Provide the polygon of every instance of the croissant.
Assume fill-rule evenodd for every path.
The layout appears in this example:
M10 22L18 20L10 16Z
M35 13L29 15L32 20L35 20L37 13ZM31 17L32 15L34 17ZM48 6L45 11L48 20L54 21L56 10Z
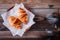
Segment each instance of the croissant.
M22 9L20 7L18 10L18 15L19 13L18 18L22 23L27 24L28 22L28 15L25 13L27 12Z
M19 28L21 29L22 28L20 20L16 18L13 16L8 16L9 23L12 27L20 29Z

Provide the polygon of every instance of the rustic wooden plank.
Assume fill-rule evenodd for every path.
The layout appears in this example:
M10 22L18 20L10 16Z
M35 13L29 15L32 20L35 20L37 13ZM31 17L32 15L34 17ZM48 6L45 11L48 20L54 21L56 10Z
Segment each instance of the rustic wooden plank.
M24 4L26 5L30 8L49 8L48 4L44 3L42 4ZM0 4L0 9L8 9L14 5L16 4ZM55 4L53 8L60 8L60 5L58 4L56 4L56 6Z
M51 0L52 4L53 2L56 3L60 3L60 0Z
M45 16L50 13L52 13L58 11L58 9L41 9L43 8L40 9L36 8L35 10L34 8L30 10L36 15L38 15L43 16L41 15ZM7 11L7 9L0 9L0 14L1 14Z
M4 8L1 9L0 7L0 12L6 12L7 9L2 9Z
M14 4L0 4L1 8L0 6L0 9L4 9L12 7Z
M42 5L38 4L24 4L31 8L48 8L48 4L40 4ZM14 5L16 4L0 4L0 8L9 8L13 6Z
M8 4L15 3L19 3L24 2L22 3L27 3L31 4L32 3L37 3L35 4L40 3L51 3L49 4L54 3L60 3L60 1L58 0L45 0L47 1L43 0L0 0L0 3L5 3L3 4L8 3Z
M20 2L26 3L30 3L36 1L34 2L38 1L39 3L39 0L34 1L36 0L9 0L11 1L5 0L1 0L0 4L1 3L22 3Z
M57 12L57 9L32 9L32 12L36 15L45 17L49 14L54 13L52 12Z
M13 37L10 31L0 31L0 38L41 38L45 36L48 36L48 33L45 31L29 31L25 33L22 37L17 36Z
M48 8L48 5L52 4L53 6L54 4L54 8L60 8L60 1L58 0L46 0L48 1L42 0L0 0L0 4L12 4L8 6L10 7L11 6L16 3L23 3L27 5L29 5L29 7L34 8ZM6 8L9 7L5 5L2 6L5 7L6 6Z

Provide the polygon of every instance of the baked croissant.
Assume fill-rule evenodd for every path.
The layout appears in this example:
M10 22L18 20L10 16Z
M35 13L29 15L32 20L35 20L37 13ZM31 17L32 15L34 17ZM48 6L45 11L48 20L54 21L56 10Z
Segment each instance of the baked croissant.
M16 18L13 16L8 16L9 23L12 27L20 29L19 28L21 29L22 28L20 20Z
M18 18L22 23L27 24L28 22L28 15L25 13L27 12L22 9L20 7L18 10L18 15L19 13Z

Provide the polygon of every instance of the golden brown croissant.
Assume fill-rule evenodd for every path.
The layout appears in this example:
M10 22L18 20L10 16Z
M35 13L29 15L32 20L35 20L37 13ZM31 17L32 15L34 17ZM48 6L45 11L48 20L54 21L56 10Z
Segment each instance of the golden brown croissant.
M18 18L22 23L27 24L28 22L28 16L24 10L20 8L18 10L19 16L18 14Z
M10 16L8 17L9 23L12 27L20 29L19 28L21 29L22 27L21 28L21 23L19 19L18 19L13 16Z

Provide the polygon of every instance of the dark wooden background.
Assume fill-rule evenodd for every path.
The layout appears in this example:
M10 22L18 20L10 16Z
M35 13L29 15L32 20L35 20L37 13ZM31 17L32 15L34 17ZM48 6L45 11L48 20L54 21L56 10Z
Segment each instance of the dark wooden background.
M7 9L8 9L13 6L15 3L23 3L26 4L32 11L36 15L45 17L47 14L52 13L58 11L58 9L57 8L60 8L60 0L0 0L0 15L7 11ZM45 21L42 22L38 22L33 26L33 29L30 30L35 30L35 31L30 31L28 32L22 37L25 38L28 37L29 38L29 37L37 37L38 38L39 37L45 36L49 34L46 31L40 31L40 28L44 28L44 29L46 28L50 30L50 29L54 29L49 25L49 23ZM0 38L7 38L8 37L8 38L19 38L19 37L12 37L11 34L8 30L7 28L4 30L3 31L0 31ZM2 20L1 16L0 16L0 29L2 27L4 28L2 24L3 20ZM48 5L54 5L53 9L50 9ZM59 12L60 12L60 9L59 9ZM46 24L48 24L48 26ZM6 32L5 30L7 30ZM34 28L34 27L36 27ZM45 26L44 25L45 25ZM49 27L50 26L50 27ZM37 29L37 30L36 30ZM42 29L43 30L43 29ZM39 30L39 31L38 31ZM34 33L34 34L33 33ZM31 35L30 35L31 34Z

